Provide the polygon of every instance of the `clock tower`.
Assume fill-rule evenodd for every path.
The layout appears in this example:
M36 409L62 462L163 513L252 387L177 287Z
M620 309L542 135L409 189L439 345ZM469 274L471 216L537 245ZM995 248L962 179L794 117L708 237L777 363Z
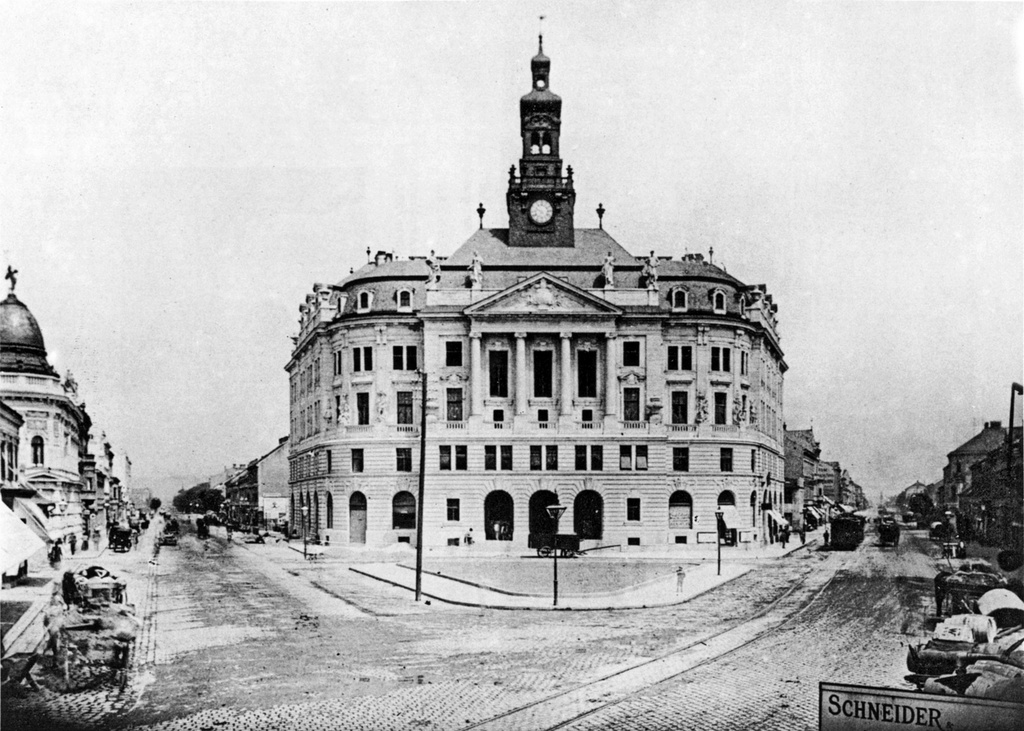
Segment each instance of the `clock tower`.
M539 53L531 60L532 90L520 100L522 148L518 178L513 166L510 171L507 201L509 217L509 246L524 247L574 247L573 213L575 198L571 166L567 168L568 176L562 177L562 161L559 156L561 98L549 90L550 59L544 55L541 35Z

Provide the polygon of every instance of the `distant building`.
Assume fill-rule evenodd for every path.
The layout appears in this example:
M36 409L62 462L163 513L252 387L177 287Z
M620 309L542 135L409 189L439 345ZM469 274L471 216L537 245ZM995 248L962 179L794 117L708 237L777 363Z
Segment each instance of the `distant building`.
M10 293L0 304L0 398L24 419L19 431L19 453L15 461L23 477L16 488L8 488L5 498L10 496L13 512L28 523L42 525L42 531L50 542L62 539L80 544L88 536L89 514L97 497L83 474L83 464L87 462L90 419L78 396L77 385L70 373L62 380L49 362L42 332L34 316L14 293L14 278Z
M785 490L784 509L786 518L798 528L804 526L805 510L810 510L810 523L816 525L824 520L822 516L811 504L814 498L819 496L817 483L815 479L818 464L820 460L821 448L811 429L802 430L785 430Z
M983 459L973 461L970 467L970 480L960 495L960 527L968 536L985 544L1022 550L1024 538L1024 492L1022 488L1022 427L1015 427L1012 431L1013 440L1012 445L1006 442L993 448Z
M1006 430L999 421L986 422L982 431L952 451L947 454L947 463L943 470L942 487L935 504L951 508L959 508L959 497L961 493L970 488L972 476L971 469L972 465L982 460L993 450L1006 442Z
M262 525L268 529L280 527L288 521L289 509L288 460L289 437L280 438L278 446L257 460L258 498Z

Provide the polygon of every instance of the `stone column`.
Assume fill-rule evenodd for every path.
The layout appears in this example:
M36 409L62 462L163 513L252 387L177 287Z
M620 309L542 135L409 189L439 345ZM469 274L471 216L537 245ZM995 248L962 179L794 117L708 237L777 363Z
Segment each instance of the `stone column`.
M617 368L617 354L616 343L617 333L613 331L606 333L606 355L605 359L606 373L605 400L605 417L617 415L618 382L616 374Z
M526 353L526 345L525 340L528 333L522 332L515 332L516 346L516 359L515 364L516 372L515 395L515 414L520 415L526 414L527 410L527 376Z
M470 376L471 394L471 403L470 416L476 416L482 415L482 381L481 354L481 333L470 333L470 362L471 372Z
M561 377L560 400L560 415L569 417L572 413L572 380L571 357L571 340L572 334L568 332L560 333L561 341Z

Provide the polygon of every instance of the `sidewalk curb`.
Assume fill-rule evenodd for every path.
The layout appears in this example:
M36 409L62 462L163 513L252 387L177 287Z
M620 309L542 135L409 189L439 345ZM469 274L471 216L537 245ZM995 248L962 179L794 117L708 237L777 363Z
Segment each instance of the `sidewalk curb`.
M750 565L746 570L717 584L709 587L677 601L660 602L631 606L568 607L544 606L534 607L530 606L518 607L502 605L483 604L449 599L432 594L422 590L420 595L451 605L507 611L546 611L579 612L612 611L632 611L646 609L661 608L685 603L708 592L725 585L741 577L753 569ZM415 593L415 589L383 577L377 576L350 566L348 570L364 577Z

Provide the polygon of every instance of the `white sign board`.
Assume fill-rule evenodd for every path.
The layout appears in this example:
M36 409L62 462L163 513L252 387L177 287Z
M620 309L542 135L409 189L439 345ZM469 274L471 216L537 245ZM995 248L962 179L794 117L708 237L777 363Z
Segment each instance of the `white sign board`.
M836 684L821 682L819 686L819 731L878 731L918 729L969 731L1019 731L1024 713L1024 705L1008 702L966 697L939 695L885 688Z

